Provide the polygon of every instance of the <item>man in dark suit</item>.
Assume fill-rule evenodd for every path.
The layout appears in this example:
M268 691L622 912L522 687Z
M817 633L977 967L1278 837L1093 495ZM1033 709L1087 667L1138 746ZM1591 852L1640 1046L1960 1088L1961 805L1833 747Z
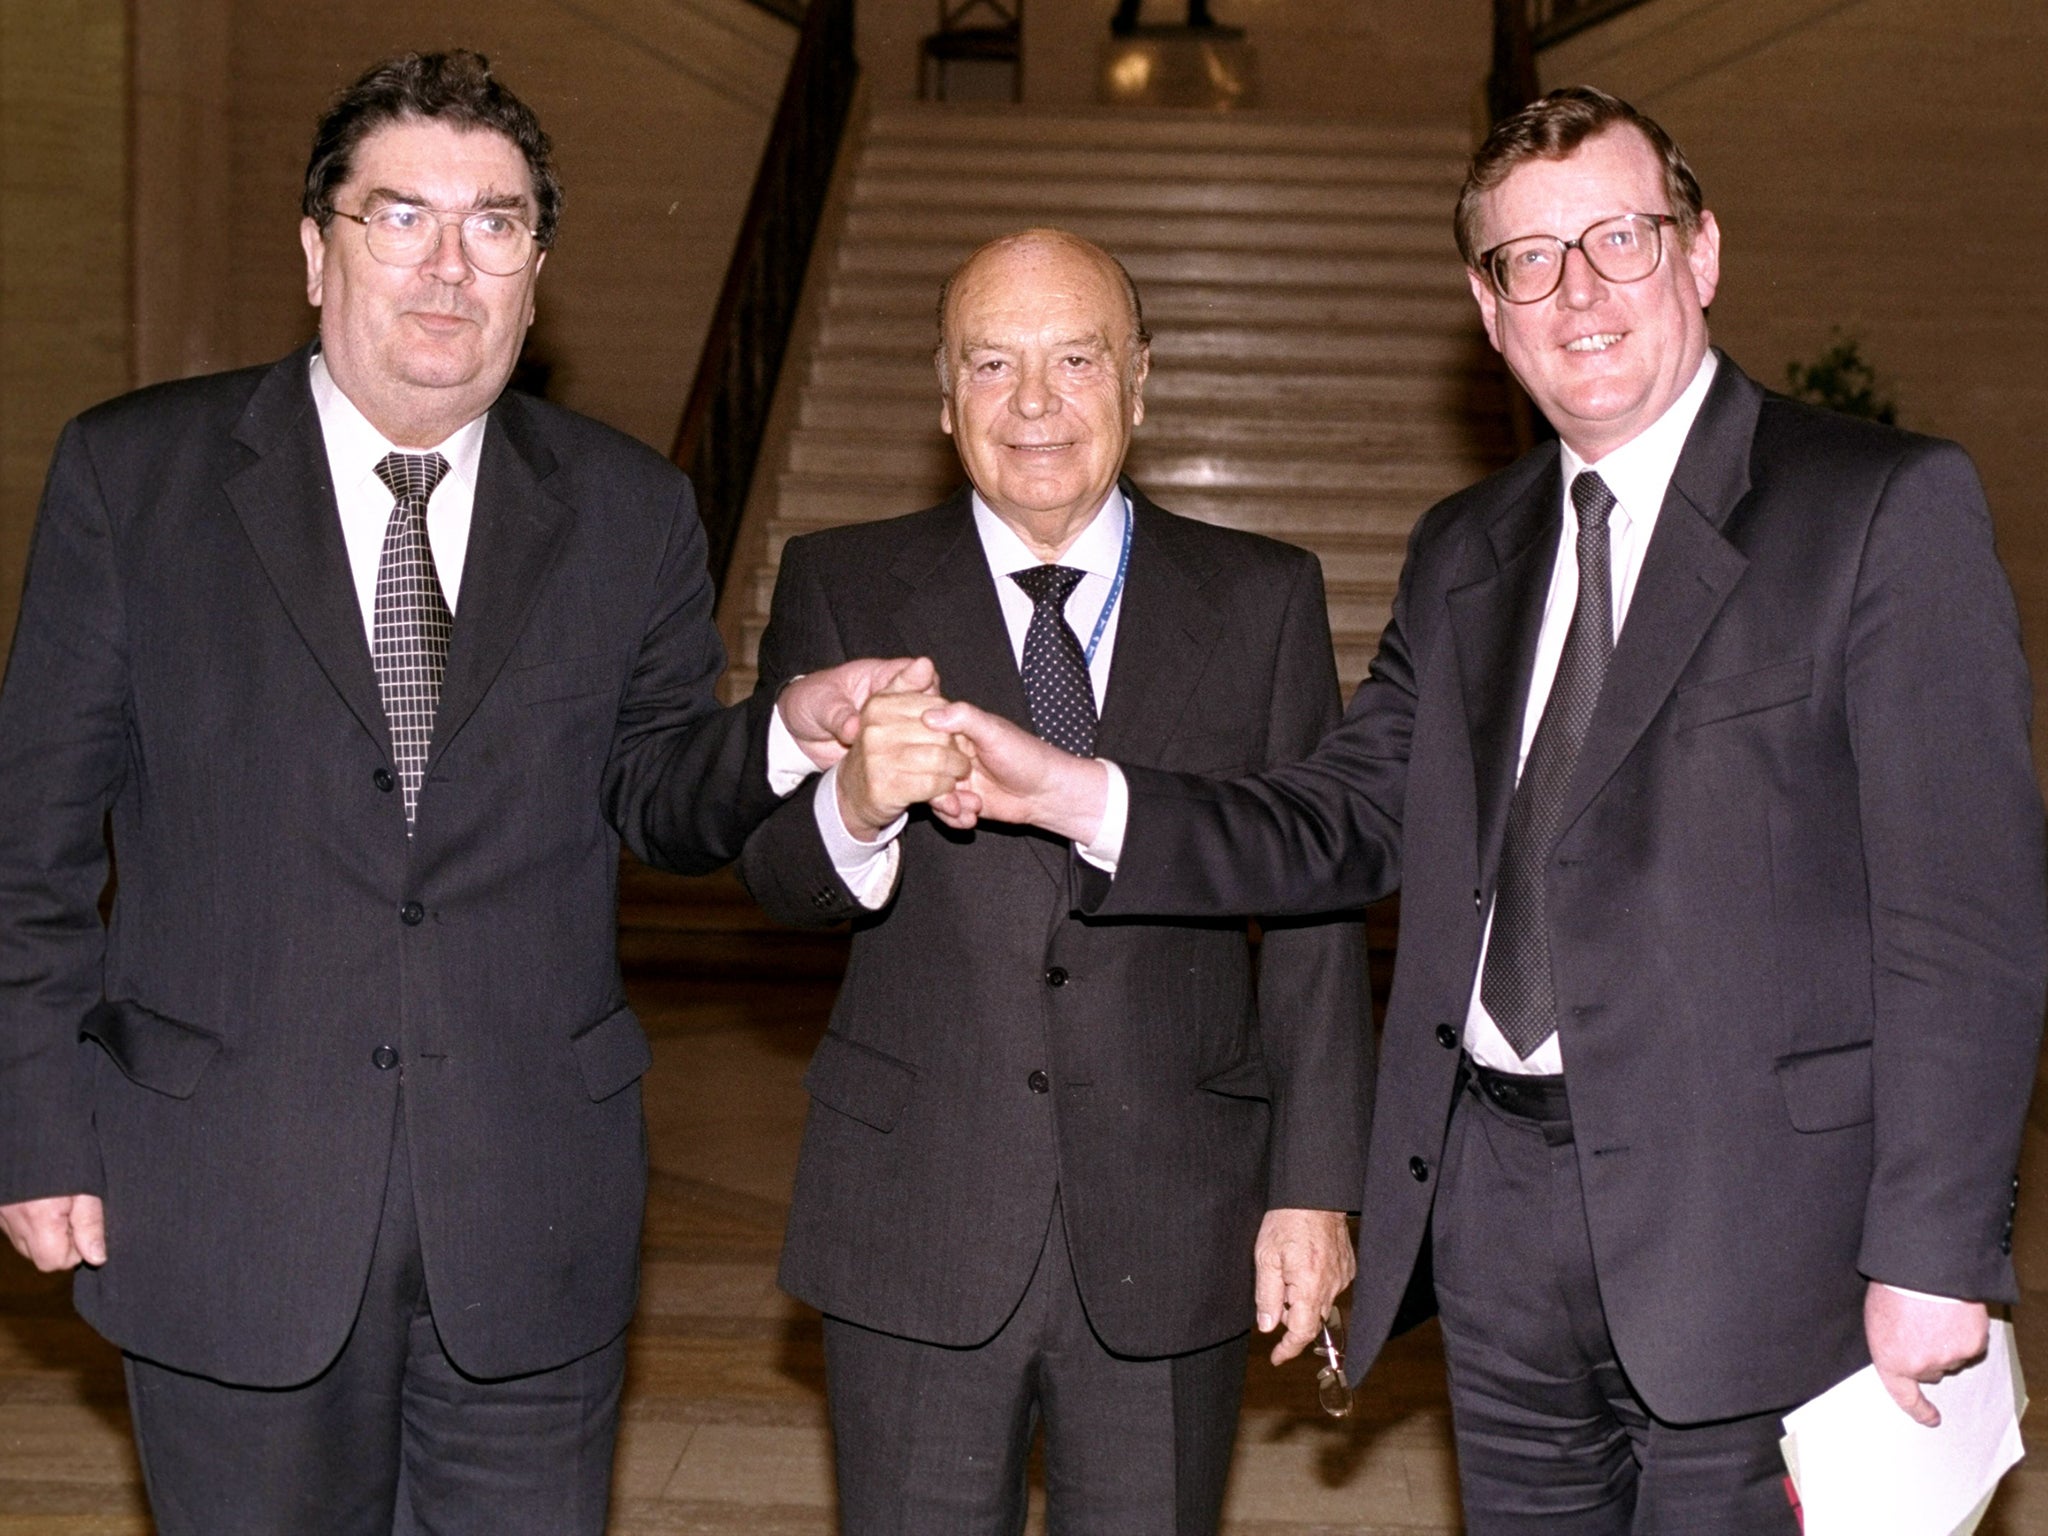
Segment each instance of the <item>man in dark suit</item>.
M772 806L769 738L792 778L831 758L831 717L857 709L873 668L816 676L786 694L720 712L710 692L723 663L689 484L659 456L596 423L502 390L518 353L561 199L545 135L476 54L397 58L362 77L322 120L307 173L302 236L320 343L273 366L146 390L86 413L59 442L38 525L0 713L0 1218L12 1244L46 1270L77 1266L80 1311L124 1351L143 1471L164 1536L404 1532L593 1533L602 1530L646 1175L638 1080L651 1058L616 969L615 881L620 837L644 860L687 871L727 861ZM99 924L109 815L120 869L110 926Z
M1402 936L1363 1193L1354 1370L1390 1328L1426 1238L1432 1241L1468 1530L1488 1532L1792 1532L1776 1445L1782 1412L1869 1362L1916 1420L1937 1417L1919 1388L1982 1352L1988 1302L2010 1302L2013 1176L2038 1044L2048 960L2041 805L2027 747L2030 686L1982 492L1960 449L1771 397L1708 346L1705 310L1719 283L1719 231L1682 156L1660 128L1615 98L1574 87L1501 123L1476 156L1459 209L1458 233L1487 332L1562 439L1436 507L1418 525L1381 651L1342 725L1306 762L1228 784L1069 760L961 705L928 718L976 739L982 814L1032 821L1091 843L1083 907L1105 915L1311 908L1403 888Z
M785 1289L822 1310L843 1530L961 1536L1021 1531L1032 1428L1044 1422L1050 1528L1134 1536L1216 1530L1254 1309L1269 1330L1292 1298L1276 1361L1300 1352L1351 1273L1344 1212L1361 1166L1369 1044L1363 938L1355 919L1269 924L1256 963L1243 922L1090 923L1068 915L1066 849L1042 834L1000 826L960 835L905 807L946 786L945 744L916 721L930 697L877 695L847 760L777 812L748 842L741 872L768 910L793 923L855 922L849 974L805 1083L812 1097L780 1276ZM1172 516L1119 476L1149 363L1136 289L1113 258L1069 234L1037 229L991 243L964 262L941 297L941 414L972 484L936 509L790 542L760 655L766 684L886 642L929 654L954 693L1074 747L1186 771L1233 772L1305 753L1338 715L1335 674L1318 562L1300 549Z

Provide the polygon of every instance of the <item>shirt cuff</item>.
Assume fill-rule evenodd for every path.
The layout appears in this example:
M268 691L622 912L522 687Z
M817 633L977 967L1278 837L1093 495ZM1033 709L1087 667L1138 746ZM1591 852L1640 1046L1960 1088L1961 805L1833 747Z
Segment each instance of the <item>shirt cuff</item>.
M1101 760L1107 776L1106 794L1103 815L1095 837L1085 845L1076 845L1080 858L1114 877L1119 865L1128 822L1129 806L1128 783L1120 768L1113 762Z
M813 804L814 817L826 851L837 874L864 908L877 911L887 903L896 880L901 854L896 839L908 821L907 814L897 816L871 843L859 840L845 827L836 792L838 765L826 771L816 789Z
M784 721L778 704L771 712L767 746L767 772L770 788L777 795L786 798L807 778L819 770L796 740Z
M1916 1299L1962 1306L1975 1304L1965 1299L1935 1295L1879 1281L1878 1284L1896 1294Z

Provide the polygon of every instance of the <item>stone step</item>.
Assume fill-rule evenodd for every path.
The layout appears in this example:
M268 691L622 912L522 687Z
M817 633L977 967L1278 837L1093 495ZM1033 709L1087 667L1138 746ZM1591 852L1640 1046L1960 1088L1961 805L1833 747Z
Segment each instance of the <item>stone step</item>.
M918 103L877 108L867 128L867 154L898 146L968 143L1014 145L1041 152L1091 145L1128 153L1143 151L1259 151L1284 155L1321 154L1346 158L1409 157L1432 159L1460 168L1474 145L1469 129L1459 123L1391 124L1317 118L1264 109L1252 116L1127 108L1064 108L1050 111L958 104Z
M1385 327L1400 330L1459 329L1479 334L1477 312L1469 293L1461 288L1423 293L1344 287L1277 288L1230 284L1159 281L1142 285L1141 294L1147 326L1156 335L1185 324L1218 322L1283 326ZM915 276L854 274L837 278L831 286L824 312L834 322L844 317L891 318L899 341L916 346L934 331L938 281Z
M1146 390L1149 412L1166 412L1176 402L1234 402L1262 396L1310 416L1339 415L1377 406L1414 409L1505 408L1491 403L1506 396L1493 356L1476 348L1427 350L1415 348L1406 367L1394 365L1402 348L1390 341L1383 349L1389 356L1379 369L1360 371L1332 366L1326 372L1290 367L1220 369L1198 367L1192 359L1175 362L1169 353L1157 357ZM811 363L806 382L809 389L858 395L892 394L937 404L937 380L929 366L916 360L873 353L820 353Z
M1405 494L1434 500L1475 478L1480 465L1477 457L1402 457L1382 453L1261 451L1234 446L1230 451L1150 441L1135 444L1126 464L1134 479L1163 502L1175 488L1313 491L1339 497L1351 494ZM800 482L843 485L866 483L884 487L957 481L961 474L950 441L940 434L908 441L877 442L860 438L803 434L793 443L782 485L786 491Z
M1160 281L1239 286L1254 289L1344 288L1465 295L1470 292L1450 237L1446 232L1432 248L1410 253L1262 249L1254 245L1205 247L1195 244L1132 245L1115 251L1142 290ZM871 238L842 245L833 269L836 275L890 275L915 277L929 283L931 294L973 246L1009 230L993 221L947 238L936 238L923 229L892 239ZM1076 232L1095 239L1095 234L1076 221Z
M1336 418L1150 411L1135 440L1140 453L1242 452L1260 456L1328 454L1339 458L1362 454L1497 465L1512 445L1505 419L1455 419L1439 415L1378 413ZM873 402L835 396L818 402L793 435L793 461L818 452L851 457L868 448L893 454L914 450L952 463L953 441L937 429L937 401Z
M1326 259L1350 256L1415 256L1429 258L1461 277L1449 216L1369 218L1136 212L1112 208L1042 210L1046 222L1057 211L1059 225L1105 247L1129 264L1139 252L1254 252L1263 260L1294 253ZM996 208L972 206L873 207L856 205L847 214L845 239L853 243L949 243L961 253L1034 219L1011 207Z
M1262 373L1281 368L1350 372L1369 369L1428 370L1469 365L1475 357L1486 358L1486 343L1476 324L1412 331L1383 327L1292 326L1207 323L1185 323L1155 332L1152 347L1153 368L1163 375L1182 367L1207 365ZM872 357L929 373L929 356L905 348L905 322L896 316L828 315L820 329L817 355L821 359Z
M1180 515L1324 548L1360 542L1391 553L1397 562L1415 519L1444 493L1432 490L1347 488L1340 493L1298 488L1218 488L1167 484L1155 475L1138 479L1164 508ZM901 483L781 475L778 484L778 514L770 523L770 558L775 561L790 536L845 524L881 520L937 504L959 486L958 473L914 488Z
M1413 221L1434 228L1448 226L1456 185L1441 182L1276 179L1263 167L1247 165L1241 177L1170 178L1126 162L1110 174L1060 163L1057 174L1046 174L1042 161L1005 164L991 159L954 166L877 171L865 165L852 190L852 206L863 212L909 209L925 215L937 210L991 212L1018 226L1039 222L1064 223L1081 212L1252 217L1346 218Z
M1484 368L1456 376L1235 374L1207 370L1154 373L1144 389L1148 413L1138 439L1173 433L1313 434L1342 440L1347 432L1383 433L1397 440L1405 433L1461 433L1469 423L1482 424L1505 449L1507 441L1505 384L1496 369ZM799 412L802 426L919 435L937 428L940 400L934 373L910 363L899 369L835 363L821 382L815 369Z

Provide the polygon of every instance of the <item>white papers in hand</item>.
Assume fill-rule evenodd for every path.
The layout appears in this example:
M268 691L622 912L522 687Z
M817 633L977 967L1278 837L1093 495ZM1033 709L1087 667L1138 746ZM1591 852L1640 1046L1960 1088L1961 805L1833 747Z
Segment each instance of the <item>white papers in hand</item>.
M1993 1319L1985 1359L1923 1389L1942 1414L1942 1424L1931 1430L1912 1421L1893 1401L1869 1366L1786 1416L1782 1449L1802 1505L1805 1536L1968 1536L1983 1515L1999 1478L2024 1454L2018 1423L2027 1403L2011 1324Z

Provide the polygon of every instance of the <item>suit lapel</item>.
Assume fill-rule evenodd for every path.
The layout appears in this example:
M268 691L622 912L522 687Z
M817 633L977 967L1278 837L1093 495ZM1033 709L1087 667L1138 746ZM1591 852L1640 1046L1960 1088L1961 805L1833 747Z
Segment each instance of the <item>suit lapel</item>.
M525 624L529 610L573 520L573 509L544 490L543 482L556 466L552 452L530 431L519 397L506 395L493 407L486 429L462 584L431 749L436 758L460 731L498 675Z
M1097 734L1098 756L1141 763L1157 761L1159 751L1174 735L1222 632L1223 617L1203 591L1215 573L1188 550L1177 526L1126 479L1121 484L1133 508L1132 551L1117 626L1110 674Z
M973 523L969 494L964 488L903 550L890 570L896 589L886 597L905 655L929 655L939 667L941 690L949 697L964 699L1030 729L1028 706L985 554Z
M1519 491L1486 525L1480 560L1491 567L1471 582L1449 590L1446 598L1458 661L1474 769L1481 885L1491 890L1507 806L1512 794L1529 683L1562 522L1562 500L1556 448L1552 446Z
M1668 700L1681 673L1749 563L1723 533L1729 515L1749 489L1748 462L1763 392L1724 356L1674 471L1574 773L1560 828L1569 828L1610 778Z
M279 362L260 382L235 430L235 438L257 455L254 463L226 481L225 491L293 625L336 691L372 738L388 753L388 731L342 530L323 439L310 385L310 349Z

